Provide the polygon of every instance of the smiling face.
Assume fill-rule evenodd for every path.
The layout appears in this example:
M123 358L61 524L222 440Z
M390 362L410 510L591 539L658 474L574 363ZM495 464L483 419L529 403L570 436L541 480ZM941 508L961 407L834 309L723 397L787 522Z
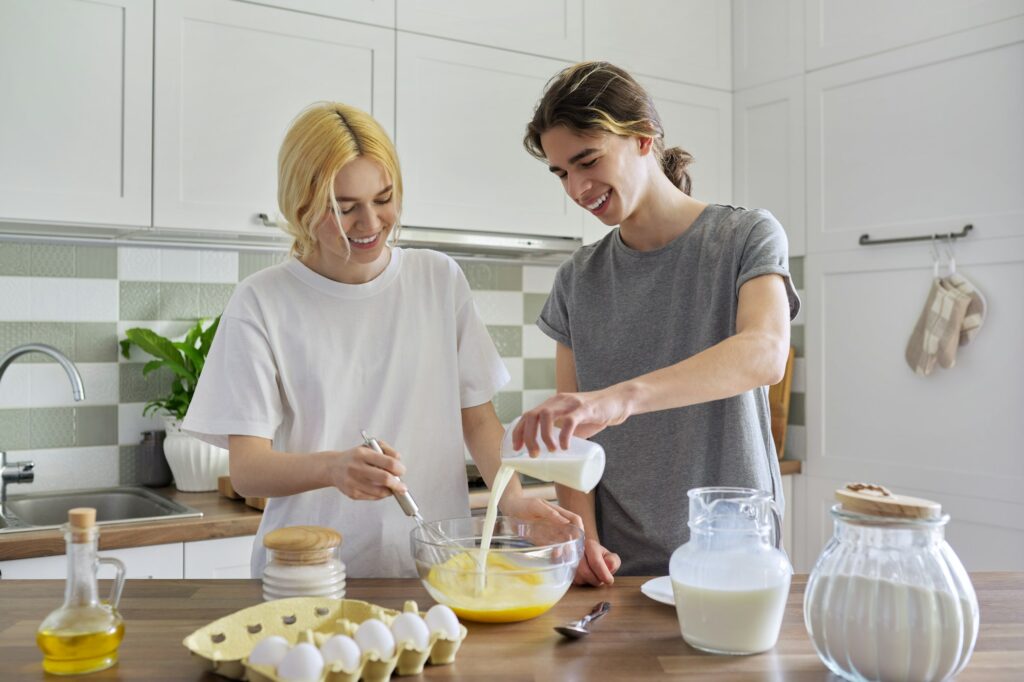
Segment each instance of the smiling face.
M319 259L336 267L342 264L359 267L388 262L386 239L398 221L398 208L391 179L385 168L374 159L360 155L343 166L334 178L333 189L340 213L341 227L340 232L332 206L316 226Z
M649 168L651 142L649 138L616 135L602 131L581 133L560 125L552 128L541 134L540 141L551 172L559 177L565 190L571 199L609 226L620 225L634 213L641 202Z

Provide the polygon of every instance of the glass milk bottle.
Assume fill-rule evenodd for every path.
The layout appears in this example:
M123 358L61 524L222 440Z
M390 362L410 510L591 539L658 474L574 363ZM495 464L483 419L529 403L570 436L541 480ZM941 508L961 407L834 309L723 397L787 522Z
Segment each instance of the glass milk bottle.
M512 433L520 418L516 418L506 430L501 447L501 464L521 473L539 480L553 482L584 492L590 492L599 482L605 467L605 452L599 444L582 438L571 437L568 450L547 451L543 446L538 457L531 457L525 447L519 450L514 449L512 443Z
M771 494L756 489L728 487L694 488L688 492L690 540L672 554L669 566L676 607L683 639L693 647L716 654L751 654L771 649L777 642L790 585L792 566L780 546L781 518Z
M949 518L934 501L894 494L879 485L851 484L835 492L838 503L831 508L835 532L818 559L809 578L804 597L804 622L818 655L831 671L847 680L922 682L943 680L958 674L969 660L977 638L979 612L975 593L966 571L943 536Z
M62 675L90 673L108 668L117 662L119 645L124 635L124 623L117 610L126 572L123 565L118 559L97 557L98 530L95 525L96 510L92 508L77 508L69 510L69 522L61 527L65 537L68 569L64 604L49 614L37 630L36 641L44 655L43 668L50 673ZM99 602L96 573L100 563L115 566L116 574L110 598L107 602Z

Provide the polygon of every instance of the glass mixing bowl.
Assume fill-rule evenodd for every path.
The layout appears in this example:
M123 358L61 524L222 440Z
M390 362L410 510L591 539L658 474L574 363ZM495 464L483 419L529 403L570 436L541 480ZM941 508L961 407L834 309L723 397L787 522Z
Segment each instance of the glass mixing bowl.
M484 517L466 517L429 522L411 532L411 549L420 579L433 600L451 607L461 618L479 622L514 622L540 616L561 599L571 584L583 552L583 531L576 526L498 517L486 561L486 571L481 571L479 556ZM438 542L438 537L447 537L451 542Z

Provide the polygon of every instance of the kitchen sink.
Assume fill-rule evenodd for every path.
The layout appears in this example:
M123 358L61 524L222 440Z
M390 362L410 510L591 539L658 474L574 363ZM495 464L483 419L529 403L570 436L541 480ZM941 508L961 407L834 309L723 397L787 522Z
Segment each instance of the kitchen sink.
M0 515L0 533L35 530L58 527L67 522L69 509L80 507L91 507L97 509L96 520L98 525L117 523L150 521L177 518L202 517L202 512L163 497L145 488L139 487L111 487L93 489L58 491L12 496L8 499Z

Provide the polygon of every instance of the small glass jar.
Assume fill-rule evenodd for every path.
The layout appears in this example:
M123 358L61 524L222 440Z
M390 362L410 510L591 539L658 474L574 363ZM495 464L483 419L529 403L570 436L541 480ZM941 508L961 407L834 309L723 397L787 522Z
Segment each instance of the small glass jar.
M266 601L288 597L313 596L341 599L345 596L346 574L345 566L339 557L342 536L332 529L315 526L293 526L275 530L264 536L263 543L268 551L268 560L263 573L263 596Z
M840 504L833 505L834 535L822 552L810 576L804 596L804 624L820 658L832 672L848 680L892 680L926 682L948 679L965 668L977 640L979 611L975 591L962 564L943 536L949 518L934 501L893 494L879 485L852 484L835 492Z

